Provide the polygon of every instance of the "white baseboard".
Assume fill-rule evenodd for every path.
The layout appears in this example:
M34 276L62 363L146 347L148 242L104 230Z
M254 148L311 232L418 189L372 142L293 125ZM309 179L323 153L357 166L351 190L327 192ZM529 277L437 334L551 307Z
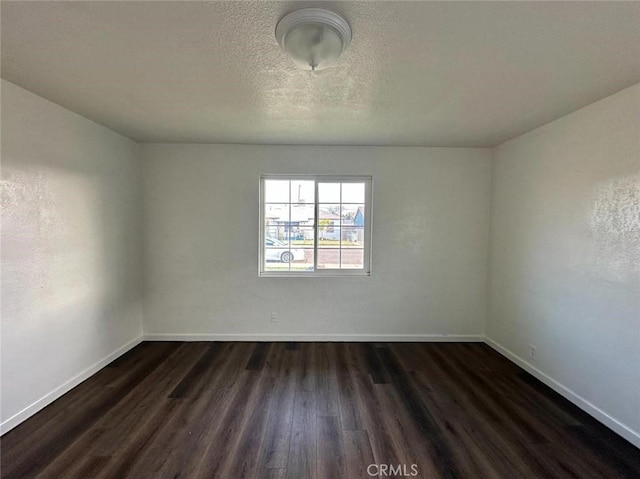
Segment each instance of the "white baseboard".
M117 358L139 344L143 341L143 337L141 336L122 346L102 359L93 364L75 376L20 411L4 421L0 425L0 434L4 434L35 414L42 409L79 384L87 379Z
M247 341L251 342L258 341L267 341L271 342L286 341L315 342L484 342L484 336L480 335L412 335L376 334L196 334L164 333L150 333L144 335L144 341Z
M640 434L614 418L558 381L549 376L511 351L490 338L485 337L485 343L514 363L518 365L525 370L583 410L627 440L636 446L640 448Z

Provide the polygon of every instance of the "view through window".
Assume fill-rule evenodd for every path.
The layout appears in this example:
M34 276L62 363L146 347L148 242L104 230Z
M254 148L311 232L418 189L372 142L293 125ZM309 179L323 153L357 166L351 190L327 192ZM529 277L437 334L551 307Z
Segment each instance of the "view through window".
M262 185L261 219L262 237L261 273L300 273L369 274L370 224L370 203L371 177L274 177L268 176L261 179Z

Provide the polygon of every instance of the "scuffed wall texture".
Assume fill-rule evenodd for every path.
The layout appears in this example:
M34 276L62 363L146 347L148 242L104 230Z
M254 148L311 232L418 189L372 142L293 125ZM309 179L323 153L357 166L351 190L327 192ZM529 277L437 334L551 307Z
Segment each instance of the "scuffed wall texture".
M2 279L1 283L2 305L2 418L3 422L79 374L84 370L142 334L140 266L141 260L139 146L130 140L3 80L2 85L2 185Z
M496 149L493 182L490 303L487 327L487 336L535 366L640 435L640 85L636 85L504 144ZM528 344L537 346L536 358L529 359Z
M150 334L296 334L327 335L412 335L429 334L482 335L486 305L488 233L491 151L484 149L206 145L143 145L144 221L144 277L145 333ZM372 273L371 277L293 278L258 278L259 174L288 174L336 174L373 175L373 222ZM270 312L278 312L279 322L270 322Z

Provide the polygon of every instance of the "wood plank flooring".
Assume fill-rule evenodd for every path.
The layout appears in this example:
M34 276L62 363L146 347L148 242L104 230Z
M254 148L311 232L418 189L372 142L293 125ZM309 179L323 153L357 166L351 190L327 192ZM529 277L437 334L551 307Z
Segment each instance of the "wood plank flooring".
M144 342L1 438L1 478L230 478L353 479L373 477L464 478L640 478L640 451L482 343L208 343Z

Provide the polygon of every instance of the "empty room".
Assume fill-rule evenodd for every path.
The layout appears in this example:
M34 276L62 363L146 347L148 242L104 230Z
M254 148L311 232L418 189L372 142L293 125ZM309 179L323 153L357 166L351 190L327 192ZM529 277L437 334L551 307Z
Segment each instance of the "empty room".
M455 478L461 479L640 478L640 2L557 1L1 1L1 325L0 478L278 479Z

